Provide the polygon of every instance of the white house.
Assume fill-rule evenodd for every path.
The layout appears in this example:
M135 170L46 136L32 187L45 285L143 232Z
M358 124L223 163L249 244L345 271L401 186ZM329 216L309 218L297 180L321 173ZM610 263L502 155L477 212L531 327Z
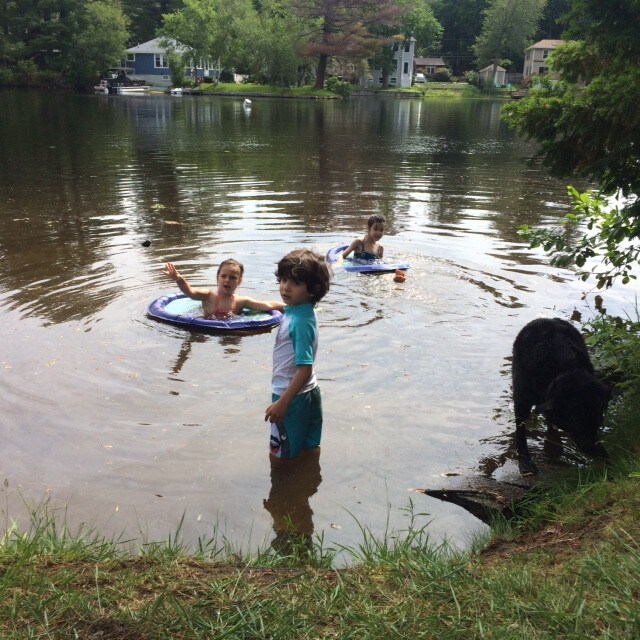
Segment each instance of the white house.
M391 44L394 55L395 67L389 75L389 87L395 87L408 88L412 86L413 68L413 64L415 53L415 44L416 40L413 37L403 42ZM373 86L381 86L383 81L382 69L371 68L372 82Z
M538 42L525 49L525 54L523 74L523 82L527 82L532 76L545 74L548 70L547 59L553 50L558 46L566 42L562 40L556 40L546 39Z
M169 68L167 53L167 48L162 46L163 38L154 39L130 48L126 50L126 67L133 70L133 75L146 81L150 86L171 86L171 72ZM196 74L198 78L211 77L218 77L219 69L210 68L200 60L196 68ZM190 62L192 66L185 69L185 75L189 78L192 74L193 62ZM184 47L175 42L175 49L179 52L184 51Z
M479 76L483 81L485 86L494 86L494 67L493 64L479 70ZM506 79L506 69L499 65L496 67L495 84L499 87L506 85L505 77Z

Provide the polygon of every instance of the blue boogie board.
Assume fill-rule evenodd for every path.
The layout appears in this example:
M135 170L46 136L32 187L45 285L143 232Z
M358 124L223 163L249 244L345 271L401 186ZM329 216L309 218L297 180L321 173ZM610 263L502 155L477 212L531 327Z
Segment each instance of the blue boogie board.
M384 259L366 260L354 259L350 257L344 259L341 265L347 272L355 272L369 274L377 274L393 272L397 270L406 270L410 268L409 263L399 262L389 262ZM334 264L341 258L341 254L347 249L349 245L345 245L331 248L326 255L327 263Z
M228 319L205 319L202 314L201 302L189 298L182 293L163 296L153 301L149 306L147 312L151 318L187 329L216 333L221 332L241 332L260 331L271 328L281 323L284 316L280 311L253 311L246 308L241 314Z

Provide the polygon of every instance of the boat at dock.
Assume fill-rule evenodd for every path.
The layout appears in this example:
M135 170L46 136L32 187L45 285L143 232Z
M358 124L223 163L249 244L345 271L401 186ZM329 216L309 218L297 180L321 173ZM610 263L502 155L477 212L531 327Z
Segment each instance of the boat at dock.
M137 94L146 93L150 91L150 86L146 85L136 85L130 86L124 85L122 86L116 86L113 92L110 88L110 92L120 94Z
M95 91L106 92L113 94L134 94L147 93L150 91L150 87L143 78L137 77L131 74L132 69L125 67L117 67L106 71L98 86L94 87Z

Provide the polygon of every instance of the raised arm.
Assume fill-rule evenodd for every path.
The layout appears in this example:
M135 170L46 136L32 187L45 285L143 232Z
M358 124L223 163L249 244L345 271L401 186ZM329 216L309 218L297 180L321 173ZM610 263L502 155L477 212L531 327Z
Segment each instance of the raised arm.
M177 270L175 266L172 262L168 262L163 272L166 275L176 283L181 291L190 298L201 301L206 299L209 293L209 289L197 288L192 287L188 282Z

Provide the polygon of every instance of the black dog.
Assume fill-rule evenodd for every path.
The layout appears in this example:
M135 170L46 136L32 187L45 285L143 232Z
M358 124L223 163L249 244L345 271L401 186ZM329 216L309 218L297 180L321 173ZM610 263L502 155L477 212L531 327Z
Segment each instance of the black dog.
M524 475L534 474L538 471L531 459L527 444L525 423L535 405L535 411L544 415L548 428L553 426L569 433L580 451L596 457L608 458L607 452L598 439L598 432L611 394L610 389L596 378L583 337L569 322L556 318L533 320L520 331L514 342L512 368L513 394L516 424L516 440L520 472Z

